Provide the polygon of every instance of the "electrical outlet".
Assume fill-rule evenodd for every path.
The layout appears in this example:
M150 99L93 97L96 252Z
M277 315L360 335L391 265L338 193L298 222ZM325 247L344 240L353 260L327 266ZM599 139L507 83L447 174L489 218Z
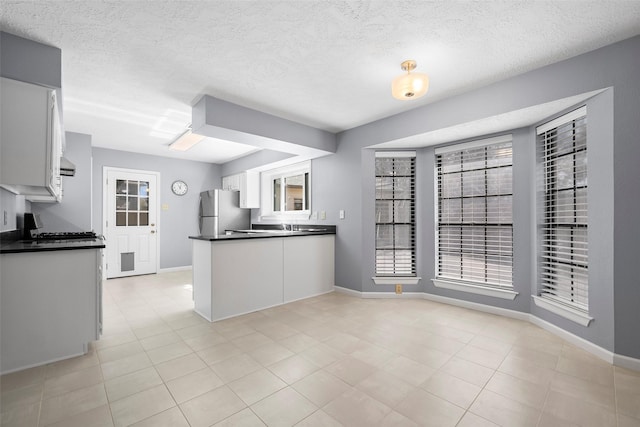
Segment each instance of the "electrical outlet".
M326 211L320 211L320 220L326 220Z
M395 293L398 294L402 294L403 290L402 292L402 284L396 284L395 287Z

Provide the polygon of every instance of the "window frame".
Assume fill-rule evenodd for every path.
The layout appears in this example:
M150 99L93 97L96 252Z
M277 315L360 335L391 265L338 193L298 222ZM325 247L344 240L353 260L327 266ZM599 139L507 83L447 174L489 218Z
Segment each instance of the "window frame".
M378 199L377 194L374 196L375 203L379 200L390 200L395 207L395 201L410 201L409 214L409 222L404 221L400 222L395 222L395 208L392 209L392 221L381 223L375 217L374 252L374 275L372 278L375 284L381 285L398 284L417 284L420 279L417 275L417 250L416 231L417 227L416 216L416 166L417 160L416 155L416 151L375 151L375 162L382 158L389 159L411 159L411 176L405 176L411 179L410 190L410 198L395 198L395 195L391 198ZM410 273L398 273L395 258L396 249L394 240L393 248L384 250L391 250L394 254L394 259L391 273L384 272L378 262L378 251L383 249L378 249L378 241L377 234L379 225L396 227L394 225L409 225L410 229ZM377 193L378 179L386 176L379 176L376 172L375 177ZM394 177L395 175L395 165L394 167Z
M513 175L513 138L511 134L497 136L436 148L434 158L434 189L435 267L435 277L431 280L436 287L512 300L519 294L514 291L513 279L513 177L509 194L499 192L495 194L488 194L486 186L487 182L487 171L496 168L488 166L487 148L507 143L511 151L511 155L509 164L498 166L502 168L510 167ZM485 186L484 194L474 195L475 199L482 198L485 206L484 222L476 224L473 222L468 225L464 225L461 216L460 231L460 245L463 241L462 233L465 227L470 231L482 227L485 237L482 241L482 250L480 254L484 256L485 281L464 279L462 259L460 265L461 271L459 276L454 277L441 274L442 258L443 254L440 239L442 223L441 218L441 202L445 199L441 193L439 162L439 156L458 152L462 156L465 150L485 149L484 157L485 167L466 171L480 173L484 176ZM505 284L501 284L502 277L497 283L488 281L487 257L489 257L490 247L487 243L487 230L494 228L498 230L508 227L511 235L509 260L510 270L510 280ZM490 197L511 196L510 215L511 220L509 224L491 224L487 219L487 204ZM462 208L465 196L461 193L459 197L462 215ZM461 192L464 185L461 180L460 186ZM465 172L461 165L460 174ZM473 256L473 249L468 253ZM445 198L450 201L456 198ZM501 269L504 263L499 263ZM460 251L462 257L462 246Z
M290 219L294 220L307 219L311 216L312 208L312 181L311 160L294 164L261 172L261 218L266 219L285 220ZM274 181L281 178L281 184L283 189L287 178L308 174L308 182L303 185L303 210L279 211L274 210ZM280 199L281 206L286 206L286 191L281 190Z
M588 326L593 319L589 314L588 205L588 159L587 109L585 105L535 128L536 130L536 146L540 177L538 191L539 197L538 242L537 294L532 296L536 305L584 326ZM551 164L571 155L572 164L570 180L572 184L570 188L558 188L559 174L549 169ZM566 209L560 210L558 193L569 191L573 193L572 216L567 216ZM554 271L559 266L568 267L571 272L569 289L558 281L552 282L556 277ZM557 130L571 123L571 137L558 139ZM564 252L558 253L559 244L569 244L569 261L564 260ZM577 194L580 189L585 195L584 207L578 208ZM584 170L578 172L579 167L576 162L577 155L585 156ZM569 230L569 240L564 240L557 236L559 230ZM571 142L571 150L559 152L559 146ZM576 229L584 230L582 242L575 232ZM584 178L584 184L577 185L581 174ZM584 141L580 141L579 132L584 132ZM583 262L574 262L581 257L585 257ZM571 298L562 296L570 291ZM560 214L564 215L562 221L557 220ZM578 120L583 123L578 126Z

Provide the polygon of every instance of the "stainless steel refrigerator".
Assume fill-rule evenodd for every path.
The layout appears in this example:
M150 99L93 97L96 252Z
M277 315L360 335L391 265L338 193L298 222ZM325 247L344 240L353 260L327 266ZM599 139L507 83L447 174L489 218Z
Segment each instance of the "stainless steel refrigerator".
M244 209L239 207L239 191L233 191L227 190L216 189L200 192L199 221L199 227L200 235L205 236L213 236L224 235L226 230L245 230L250 228L251 217L251 213L250 209Z

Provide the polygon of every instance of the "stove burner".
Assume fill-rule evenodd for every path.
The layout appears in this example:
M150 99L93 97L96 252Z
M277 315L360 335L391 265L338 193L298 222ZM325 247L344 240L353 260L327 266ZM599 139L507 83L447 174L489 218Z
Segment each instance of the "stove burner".
M91 231L81 231L79 232L48 232L36 234L34 238L39 241L60 240L91 239L96 239L97 237L95 232Z

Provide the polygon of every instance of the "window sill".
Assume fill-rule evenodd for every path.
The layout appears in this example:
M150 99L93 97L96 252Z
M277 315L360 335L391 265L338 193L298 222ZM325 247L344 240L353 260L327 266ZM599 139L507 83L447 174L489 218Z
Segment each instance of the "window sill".
M535 305L560 316L586 327L588 327L593 318L586 313L580 310L572 308L564 304L557 302L550 298L546 297L532 295Z
M518 293L514 291L506 289L502 289L479 285L454 281L450 281L445 279L431 279L435 287L449 289L464 292L494 297L509 300L514 300Z
M393 285L397 284L408 285L413 285L418 284L421 279L420 277L416 277L398 276L394 277L390 276L373 276L372 279L376 285Z

